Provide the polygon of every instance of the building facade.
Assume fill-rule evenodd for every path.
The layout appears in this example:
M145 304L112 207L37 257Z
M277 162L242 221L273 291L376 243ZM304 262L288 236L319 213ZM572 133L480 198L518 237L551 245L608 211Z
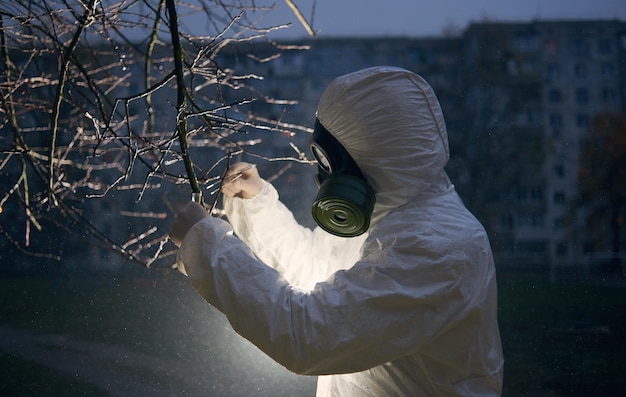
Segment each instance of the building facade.
M586 255L597 249L586 243L585 222L576 206L579 197L578 172L581 142L588 132L593 117L602 112L624 112L626 108L626 22L608 20L604 21L539 21L524 23L479 23L470 25L459 37L417 39L405 38L314 39L280 44L282 48L308 48L304 51L282 51L278 57L278 46L265 43L247 44L245 48L235 48L223 54L225 62L248 71L258 70L267 77L257 85L258 91L299 102L292 106L261 104L255 111L304 125L313 125L316 104L328 82L341 74L375 65L395 65L417 72L430 82L438 96L445 114L450 140L452 157L448 170L462 198L484 224L490 236L497 259L502 266L524 264L575 265L581 263ZM275 56L272 62L257 62Z
M589 131L594 117L605 112L617 113L625 111L624 66L625 25L617 21L570 21L566 22L541 22L514 24L478 24L470 26L464 34L465 67L468 84L465 90L468 96L467 117L475 120L467 132L469 136L491 134L489 141L496 144L486 155L506 169L496 174L494 183L501 190L479 200L477 207L494 209L496 213L483 214L483 220L493 236L502 260L547 263L554 265L570 265L585 262L585 256L601 248L590 246L587 240L584 215L577 206L580 194L578 181L581 145ZM472 165L480 160L472 155L468 155Z

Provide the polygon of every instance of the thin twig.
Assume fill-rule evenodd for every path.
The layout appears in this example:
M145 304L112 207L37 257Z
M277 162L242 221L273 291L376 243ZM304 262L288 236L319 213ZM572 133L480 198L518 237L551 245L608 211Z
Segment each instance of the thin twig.
M317 35L316 34L312 27L306 20L306 19L299 9L292 0L285 0L285 1L290 8L291 8L295 15L303 26L310 36L314 37Z
M187 119L185 99L185 87L183 63L183 53L178 30L178 20L176 6L174 0L166 0L166 4L169 16L169 25L174 53L174 63L177 87L177 101L176 108L178 113L176 122L182 157L193 195L201 195L199 184L193 168L193 164L190 157L187 133Z
M230 164L232 153L229 151L227 155L227 160L226 158L227 163L223 174L221 178L220 179L221 183L223 183L230 168ZM217 205L218 200L219 202L220 195L218 194L214 199L209 211L209 214L213 214Z
M50 138L48 156L49 154L49 162L48 185L49 198L57 207L58 203L56 196L52 193L54 192L55 170L55 159L56 143L59 126L59 119L61 111L61 105L63 101L65 85L67 78L67 74L71 59L87 22L93 10L95 0L91 0L85 8L84 12L72 39L69 45L62 50L62 59L54 105L50 128L52 133Z

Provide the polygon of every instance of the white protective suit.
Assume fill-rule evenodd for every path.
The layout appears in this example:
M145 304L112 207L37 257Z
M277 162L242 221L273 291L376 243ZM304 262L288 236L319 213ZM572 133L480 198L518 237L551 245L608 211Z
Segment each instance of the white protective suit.
M184 239L178 254L195 288L207 301L225 314L235 330L283 366L298 374L320 375L317 396L498 396L501 391L503 362L497 318L496 276L489 242L483 227L465 207L443 169L448 159L447 133L442 112L433 90L420 76L399 68L375 67L343 76L331 83L320 100L317 117L351 154L376 192L376 203L371 226L367 234L353 238L335 237L318 228L311 230L298 225L289 211L280 203L276 190L266 182L261 192L252 199L227 198L224 206L237 237L227 222L209 217L193 226Z

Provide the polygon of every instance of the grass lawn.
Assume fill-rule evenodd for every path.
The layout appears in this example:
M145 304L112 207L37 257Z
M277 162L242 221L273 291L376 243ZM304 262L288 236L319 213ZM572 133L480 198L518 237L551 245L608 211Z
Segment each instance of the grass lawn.
M60 397L71 396L88 396L92 397L109 396L107 392L88 382L79 378L74 380L69 375L64 375L55 370L39 364L33 361L25 359L19 355L0 353L0 367L3 373L2 380L0 387L0 395L9 396L56 396Z
M117 371L124 369L124 376L153 384L164 383L164 375L174 385L181 371L180 383L198 378L198 388L211 388L209 395L244 396L314 395L314 379L290 374L235 334L222 316L203 302L180 275L167 270L145 270L144 277L122 278L112 275L82 277L10 278L0 279L0 326L44 334L64 335L74 340L120 347L136 355L156 358L164 367L148 374L145 369L130 370L127 363L119 363ZM499 315L505 359L504 397L587 396L626 396L626 297L626 288L552 284L545 277L499 272ZM57 395L62 396L85 395L93 396L106 395L105 391L70 373L54 370L14 353L0 352L0 368L4 375L0 395ZM202 371L191 374L191 369Z
M547 278L501 272L499 276L499 318L505 358L505 377L503 397L528 396L538 397L545 396L613 396L617 397L626 395L626 324L626 288L582 285L551 284Z
M0 382L0 395L23 396L90 396L109 395L105 391L117 386L116 395L185 396L240 397L249 396L272 397L310 395L315 394L315 378L293 375L274 362L255 347L233 332L225 317L203 301L178 272L168 270L146 270L135 278L107 275L82 277L30 278L0 278L0 332L43 335L28 346L30 351L37 350L40 359L62 361L68 356L73 360L94 367L96 373L69 365L41 371L42 365L27 354L0 349L0 370L4 374L17 366L21 369L20 375ZM81 373L86 373L101 386L89 383Z

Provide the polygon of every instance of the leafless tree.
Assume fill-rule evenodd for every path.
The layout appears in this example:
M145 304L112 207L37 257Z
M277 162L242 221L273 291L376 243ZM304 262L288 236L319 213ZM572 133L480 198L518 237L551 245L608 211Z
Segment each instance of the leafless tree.
M576 203L580 207L584 206L586 213L584 219L587 238L587 251L594 253L611 253L609 266L611 271L621 272L621 257L626 249L626 239L624 235L624 219L626 212L626 148L626 113L599 113L594 117L587 135L581 140L581 148L580 167L578 176L581 193Z
M269 160L309 161L297 145L297 136L310 132L306 128L271 119L253 110L259 101L274 106L290 106L290 102L270 97L254 87L264 77L248 72L240 59L262 63L288 50L267 38L267 33L287 26L259 26L254 20L272 9L255 6L255 1L198 0L192 3L172 0L15 0L0 4L0 91L2 102L0 113L0 244L5 258L14 253L36 257L59 258L74 245L97 244L121 255L128 260L147 266L174 253L167 243L166 215L178 206L174 197L194 197L215 213L218 194L214 194L232 160L243 153ZM264 40L275 56L259 58L246 53L246 42ZM277 156L268 143L290 148L291 154Z

